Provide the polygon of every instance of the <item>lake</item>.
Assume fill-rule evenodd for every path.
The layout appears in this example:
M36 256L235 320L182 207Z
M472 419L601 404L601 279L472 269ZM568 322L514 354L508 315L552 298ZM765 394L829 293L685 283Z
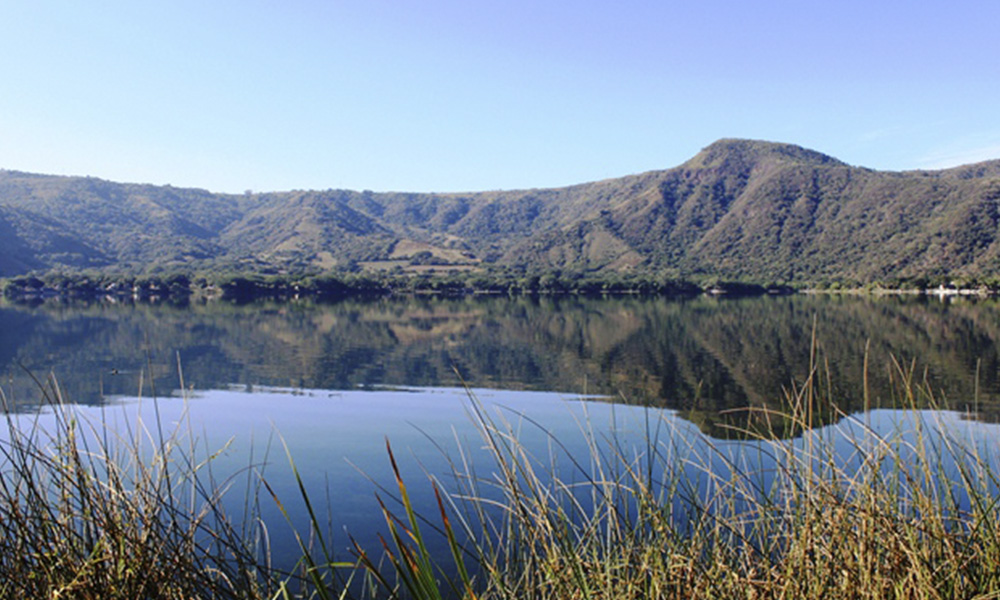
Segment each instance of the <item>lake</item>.
M676 460L712 463L772 444L799 444L809 436L845 437L897 431L921 422L985 447L996 441L1000 416L1000 304L992 300L798 295L739 299L700 297L687 299L544 297L395 298L327 304L289 303L171 305L48 302L37 306L0 306L0 362L4 367L3 391L18 420L30 422L45 402L35 379L56 378L63 397L87 422L129 423L137 416L175 426L207 451L226 447L212 466L216 473L237 472L232 510L238 512L248 472L261 472L287 504L297 526L304 520L283 442L317 498L324 499L338 554L348 556L351 536L372 548L383 525L374 497L379 485L393 487L385 446L389 439L421 507L433 507L427 474L447 483L461 447L476 461L483 443L471 416L477 406L508 422L525 444L558 468L573 471L571 457L585 455L594 437L641 448L652 429L685 453ZM811 434L777 417L766 421L774 440L744 439L747 426L759 432L763 415L787 409L787 394L803 387L813 365L825 396L837 401L817 408ZM264 502L260 509L271 526L275 560L294 555L294 543L275 504ZM941 403L909 406L894 384L908 378L931 386ZM855 460L851 443L843 446L843 461Z

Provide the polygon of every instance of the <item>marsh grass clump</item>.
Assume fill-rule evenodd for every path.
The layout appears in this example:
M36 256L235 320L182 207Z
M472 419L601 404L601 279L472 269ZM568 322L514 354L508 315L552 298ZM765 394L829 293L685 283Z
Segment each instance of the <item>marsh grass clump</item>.
M529 416L489 412L473 398L472 407L488 457L484 467L468 449L459 447L448 484L433 476L432 486L452 491L420 528L397 468L401 513L382 506L393 535L386 542L387 566L364 561L390 595L417 598L459 597L489 599L559 598L586 599L711 598L1000 598L1000 481L996 451L981 440L967 438L935 421L937 398L910 368L895 364L894 427L876 429L872 415L886 417L886 413L841 414L838 425L813 428L819 410L837 410L815 368L804 384L787 392L787 413L758 415L780 423L781 432L794 431L792 439L776 439L757 427L743 431L739 452L723 442L693 443L689 435L676 435L650 411L638 443L583 426L588 455L575 455L554 436L541 454L521 443L519 432L531 424ZM450 542L450 555L429 557L426 550L427 522L435 522Z
M386 527L380 548L354 547L352 561L334 555L321 523L322 507L312 501L292 455L287 456L308 518L307 530L294 532L302 555L293 574L272 568L268 553L268 526L261 520L260 501L273 501L292 524L290 498L279 498L250 457L246 470L220 478L211 470L216 452L200 446L187 422L165 432L161 419L87 422L63 401L54 380L39 384L48 416L15 412L1 391L6 429L0 431L0 597L98 599L476 598L485 600L544 599L773 598L1000 598L1000 453L989 440L965 433L960 422L942 423L938 399L914 368L894 363L893 411L877 411L867 399L864 413L842 414L819 366L787 393L785 411L757 410L748 427L732 432L739 441L710 439L661 410L632 408L639 425L629 430L593 425L586 408L580 414L580 440L560 439L529 415L489 409L470 392L469 410L482 442L474 447L434 440L451 464L450 472L429 474L435 506L420 514L390 446L387 450L395 487L379 491L371 509L383 511ZM235 487L244 490L239 515L226 514L222 497Z
M72 407L64 403L54 379L39 384L45 411L52 412L46 428L37 414L16 413L10 400L0 391L6 426L0 433L0 598L145 599L262 598L280 579L268 570L262 529L254 519L254 500L247 496L247 513L235 522L222 510L220 500L232 481L216 481L211 472L212 453L202 452L183 426L164 433L161 422L145 425L139 417L122 431L105 423L79 421Z

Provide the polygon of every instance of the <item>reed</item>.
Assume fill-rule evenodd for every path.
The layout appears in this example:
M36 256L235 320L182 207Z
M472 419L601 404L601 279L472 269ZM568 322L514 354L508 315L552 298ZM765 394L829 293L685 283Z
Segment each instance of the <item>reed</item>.
M236 521L224 512L220 500L239 473L218 481L210 468L213 454L199 447L184 425L165 432L161 422L146 424L139 417L122 431L105 422L90 423L79 420L73 408L65 403L54 379L37 382L44 407L53 417L44 428L38 415L17 414L1 390L7 432L0 447L0 598L144 599L261 598L286 579L268 568L265 530L257 525L254 499L247 497L247 512Z
M402 518L382 505L393 530L388 572L371 561L363 561L391 596L422 598L456 597L490 599L559 598L601 599L690 598L1000 598L1000 483L995 452L935 425L932 413L916 407L940 406L930 387L916 377L913 368L895 364L895 399L900 425L885 433L874 430L868 417L842 414L839 425L815 430L813 420L822 411L838 410L816 368L802 385L787 392L787 413L759 415L755 422L779 422L784 433L792 422L795 438L779 441L758 426L746 431L740 454L717 444L694 448L684 436L673 435L650 413L643 441L633 445L584 425L589 456L571 456L554 437L542 456L522 444L518 432L529 416L490 413L472 397L471 408L489 455L489 464L476 466L468 450L459 448L448 499L433 518L454 550L434 561L425 552L428 527L421 528L397 471ZM447 487L432 477L435 489Z
M452 464L450 474L427 475L438 502L426 515L418 513L390 445L387 452L396 487L380 491L372 507L385 515L387 533L380 548L356 548L348 563L330 553L317 510L290 454L288 459L310 520L309 530L297 532L302 557L295 573L279 572L270 565L260 502L276 502L283 512L287 499L277 497L251 459L245 471L219 479L211 469L214 452L197 445L187 423L165 432L162 423L131 422L123 431L106 422L83 423L64 402L54 381L38 382L56 425L47 431L39 419L6 411L7 436L0 446L0 597L47 598L263 598L570 599L720 598L1000 598L1000 478L996 450L937 425L925 407L940 407L939 399L911 365L894 364L897 426L887 431L873 426L873 412L841 416L837 426L814 427L838 408L818 365L786 395L786 411L757 413L738 446L721 442L697 443L671 419L652 409L645 412L639 437L624 437L581 420L582 448L564 442L525 415L489 410L470 393L469 409L485 449L440 444ZM246 478L241 515L227 515L220 500L238 478ZM540 430L548 440L542 448L522 442L525 428Z

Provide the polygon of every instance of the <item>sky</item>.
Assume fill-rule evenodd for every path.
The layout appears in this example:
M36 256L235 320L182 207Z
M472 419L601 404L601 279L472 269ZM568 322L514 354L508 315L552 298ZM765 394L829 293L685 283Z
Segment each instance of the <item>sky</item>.
M553 187L677 166L720 137L740 137L794 143L835 156L850 164L884 170L939 168L1000 157L1000 2L863 0L652 1L532 0L334 0L0 1L0 168L232 192L328 188L383 191L446 192Z

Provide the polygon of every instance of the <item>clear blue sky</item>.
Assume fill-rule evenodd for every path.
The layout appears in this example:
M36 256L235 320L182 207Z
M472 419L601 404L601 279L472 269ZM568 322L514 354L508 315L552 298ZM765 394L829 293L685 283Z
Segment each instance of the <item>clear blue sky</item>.
M362 0L334 1L0 1L0 168L232 191L336 188L414 191L466 191L556 186L675 166L720 137L745 137L797 143L857 165L880 169L933 168L1000 157L1000 1L728 1Z

